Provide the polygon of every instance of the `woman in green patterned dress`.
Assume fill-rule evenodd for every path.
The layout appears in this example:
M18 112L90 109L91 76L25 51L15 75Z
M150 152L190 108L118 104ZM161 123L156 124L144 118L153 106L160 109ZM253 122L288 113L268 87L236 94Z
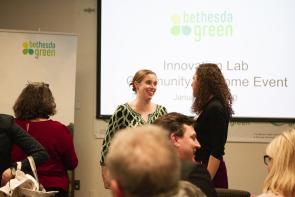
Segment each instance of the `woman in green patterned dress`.
M116 110L113 115L112 115L107 128L105 137L103 141L101 153L100 164L102 168L102 176L105 188L109 188L109 183L106 171L105 164L105 158L109 148L111 140L116 132L121 129L128 127L134 127L146 124L150 124L154 122L157 118L167 113L166 108L160 105L152 103L151 101L156 91L157 87L157 76L153 71L144 69L138 71L134 76L130 84L132 86L132 90L135 92L136 96L134 100L123 104L118 106Z

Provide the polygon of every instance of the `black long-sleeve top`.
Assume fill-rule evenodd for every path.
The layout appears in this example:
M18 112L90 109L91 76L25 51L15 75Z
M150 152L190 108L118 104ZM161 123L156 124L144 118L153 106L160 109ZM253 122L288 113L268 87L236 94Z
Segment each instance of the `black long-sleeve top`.
M20 127L16 124L13 117L5 114L0 114L0 174L2 178L3 171L10 167L16 167L16 163L11 163L11 152L13 144L17 144L28 156L32 156L36 164L37 165L47 161L48 155L42 145L33 138L26 132ZM22 166L21 170L26 171L30 171L30 167L29 162L26 158L22 161Z
M207 161L211 155L220 160L221 160L224 154L225 144L227 140L228 128L229 120L229 116L224 107L221 103L217 98L213 97L207 104L202 112L197 119L196 123L194 127L197 135L197 138L201 145L201 148L196 151L195 157L196 161Z

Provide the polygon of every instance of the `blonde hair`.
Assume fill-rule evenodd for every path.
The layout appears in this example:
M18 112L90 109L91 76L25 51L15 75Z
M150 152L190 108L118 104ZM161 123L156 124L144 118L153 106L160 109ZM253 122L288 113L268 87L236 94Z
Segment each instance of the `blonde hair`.
M275 137L267 147L266 154L271 157L271 165L269 173L264 182L263 192L271 191L271 192L280 194L286 196L295 196L295 129L290 129Z
M132 128L128 128L118 132L114 137L108 154L106 160L106 165L112 179L116 180L123 190L126 197L127 196L138 196L143 197L156 195L160 193L164 193L175 190L177 187L180 176L180 166L178 157L168 137L168 132L160 127L149 125Z

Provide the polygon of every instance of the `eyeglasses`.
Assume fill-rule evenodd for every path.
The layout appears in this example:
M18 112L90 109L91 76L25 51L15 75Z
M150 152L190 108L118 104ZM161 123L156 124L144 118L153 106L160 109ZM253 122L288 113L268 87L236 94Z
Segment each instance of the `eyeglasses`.
M267 167L269 165L272 159L270 156L266 155L264 155L263 159L264 157L264 163Z

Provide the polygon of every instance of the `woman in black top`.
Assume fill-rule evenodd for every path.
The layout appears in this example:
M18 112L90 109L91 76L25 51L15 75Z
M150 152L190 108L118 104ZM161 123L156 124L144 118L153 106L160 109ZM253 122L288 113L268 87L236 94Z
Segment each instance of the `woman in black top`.
M196 161L200 161L206 166L216 187L221 188L228 188L228 184L226 167L223 158L225 145L227 138L229 119L233 113L232 106L232 97L229 89L219 67L215 64L208 63L199 65L193 78L192 86L194 99L192 109L198 116L194 127L197 134L197 138L201 144L201 148L197 150L195 157Z
M15 163L11 163L11 154L12 144L16 144L28 155L32 156L36 164L36 165L40 164L44 162L48 159L48 154L40 144L26 132L14 122L14 118L8 115L0 114L0 165L1 185L4 185L9 179L13 178L15 169L25 170L30 170L30 165L28 160L26 159L20 162Z

